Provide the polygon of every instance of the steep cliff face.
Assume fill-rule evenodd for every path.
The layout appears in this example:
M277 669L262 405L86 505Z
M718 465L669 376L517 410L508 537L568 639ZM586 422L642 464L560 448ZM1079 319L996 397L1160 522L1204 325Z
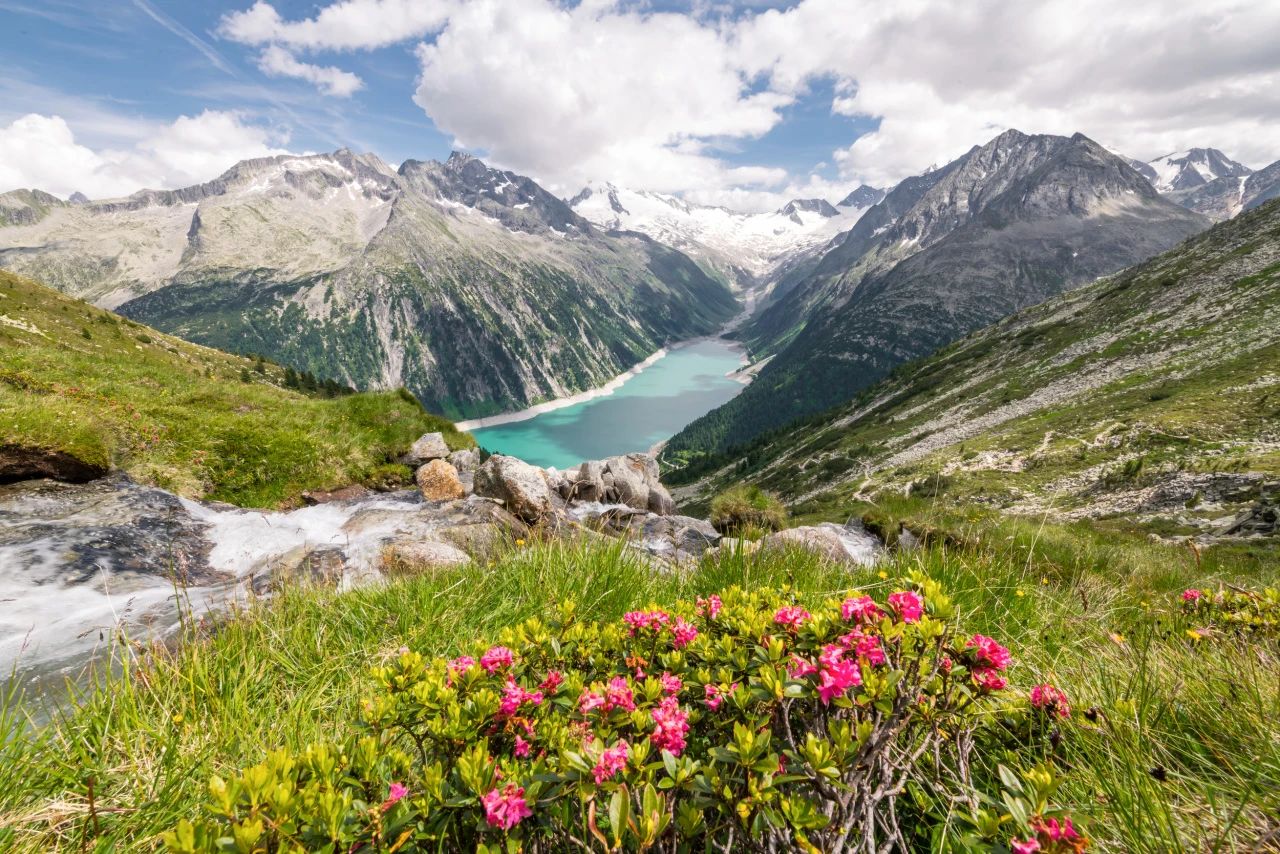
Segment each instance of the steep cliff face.
M742 396L685 429L669 446L674 451L698 452L726 448L800 417L846 401L902 363L923 356L969 332L1021 308L1159 253L1209 225L1206 219L1165 200L1127 164L1084 137L1027 136L1011 130L946 167L900 185L872 210L789 294L764 313L745 333L758 352L779 351Z
M1257 171L1245 175L1221 177L1192 187L1167 194L1169 199L1218 221L1228 219L1274 198L1280 197L1280 160Z
M712 332L737 311L732 293L683 255L640 235L607 235L527 177L491 169L477 159L456 154L445 163L406 162L397 172L375 157L341 150L332 154L245 161L210 183L175 191L145 191L121 200L72 204L39 193L0 195L0 266L40 278L62 290L191 340L240 352L253 352L361 387L407 386L429 406L456 416L482 415L585 389L615 375L670 341Z

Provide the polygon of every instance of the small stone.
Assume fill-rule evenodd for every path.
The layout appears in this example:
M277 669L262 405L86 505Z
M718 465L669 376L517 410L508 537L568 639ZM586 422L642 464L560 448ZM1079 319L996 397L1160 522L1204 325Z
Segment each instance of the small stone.
M466 492L456 468L444 459L434 459L419 468L415 474L415 480L424 499L430 501L448 501L463 498Z
M463 449L449 453L448 460L460 474L474 473L479 464L479 452L474 449Z

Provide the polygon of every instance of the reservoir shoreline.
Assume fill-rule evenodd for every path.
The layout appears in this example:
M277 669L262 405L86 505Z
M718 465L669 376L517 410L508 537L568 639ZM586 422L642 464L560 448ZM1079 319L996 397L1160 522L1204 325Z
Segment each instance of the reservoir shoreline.
M745 347L739 343L716 335L707 335L674 343L661 348L643 360L601 386L568 396L547 401L521 410L457 422L457 429L467 431L514 423L531 419L545 413L575 405L612 394L652 365L673 352L703 341L714 340L722 341L728 348L739 353L741 361L739 370L726 375L746 384L751 379L741 369L748 361Z

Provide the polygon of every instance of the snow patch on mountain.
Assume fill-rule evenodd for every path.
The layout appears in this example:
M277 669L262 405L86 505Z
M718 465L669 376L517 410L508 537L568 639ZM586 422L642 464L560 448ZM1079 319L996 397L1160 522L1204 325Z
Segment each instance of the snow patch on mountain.
M822 199L795 199L776 212L744 213L718 207L695 205L672 195L627 189L608 183L591 183L569 201L572 210L606 230L639 232L713 266L738 285L747 286L765 281L795 255L821 246L851 227L879 199L866 203L878 192L869 188L849 205L834 206Z

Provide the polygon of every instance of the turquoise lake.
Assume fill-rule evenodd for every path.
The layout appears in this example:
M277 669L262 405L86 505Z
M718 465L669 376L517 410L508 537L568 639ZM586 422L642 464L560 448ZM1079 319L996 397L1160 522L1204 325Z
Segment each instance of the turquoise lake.
M708 339L680 346L635 375L610 394L539 414L527 420L471 430L478 442L489 451L514 456L541 467L567 468L586 460L594 460L629 452L644 451L670 437L696 418L735 397L744 386L726 375L742 366L741 350L721 339Z

